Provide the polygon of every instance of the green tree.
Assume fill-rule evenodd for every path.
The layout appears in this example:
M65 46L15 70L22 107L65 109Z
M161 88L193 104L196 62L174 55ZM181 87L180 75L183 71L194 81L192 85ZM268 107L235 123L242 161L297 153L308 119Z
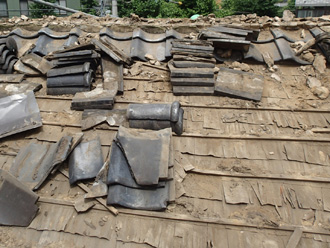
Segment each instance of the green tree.
M237 14L244 14L255 13L259 16L272 16L270 17L276 16L279 10L279 7L274 5L279 1L277 0L224 0L222 6L223 9L231 10Z
M97 15L97 10L95 8L100 4L95 0L81 0L82 10L83 12L93 15Z
M118 15L121 17L126 17L130 16L131 13L134 13L132 6L132 2L129 0L117 0L118 11Z
M132 13L133 13L141 17L151 18L159 16L159 12L162 1L148 0L130 0L132 1L126 0L118 0L117 5L118 3L118 12L120 17L128 16Z
M56 14L53 7L48 6L43 4L37 3L32 3L29 5L29 9L31 12L31 17L34 18L40 18L44 16L45 15L49 16L52 15L56 15ZM55 3L56 0L44 0L51 3Z
M162 1L161 3L158 17L161 18L182 18L186 17L185 14L184 10L181 8L180 7L177 3L169 2Z

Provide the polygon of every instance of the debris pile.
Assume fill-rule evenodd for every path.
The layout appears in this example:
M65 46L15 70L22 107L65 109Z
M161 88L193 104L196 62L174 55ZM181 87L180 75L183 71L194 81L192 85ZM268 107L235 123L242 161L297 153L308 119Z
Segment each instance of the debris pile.
M213 54L214 49L211 42L199 40L174 40L172 43L172 47L171 52L173 56L173 60L168 63L171 74L171 82L173 86L173 94L178 95L188 95L192 94L207 95L212 95L214 92L214 74L215 60Z
M131 128L143 129L158 130L166 128L171 128L177 135L181 135L183 131L183 114L184 112L177 100L171 104L129 104L127 111L127 117Z
M167 203L173 201L175 196L175 190L173 176L173 153L171 145L171 128L155 131L145 131L120 127L117 134L116 138L113 142L111 148L111 154L109 166L108 178L107 182L109 186L107 202L110 206L114 204L134 209L153 210L162 210L167 207Z

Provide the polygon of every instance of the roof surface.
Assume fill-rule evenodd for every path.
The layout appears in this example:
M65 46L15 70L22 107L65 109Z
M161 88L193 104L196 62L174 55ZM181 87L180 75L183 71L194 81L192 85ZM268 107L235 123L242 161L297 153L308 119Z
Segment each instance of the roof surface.
M329 67L321 74L312 65L300 66L291 62L281 62L275 72L268 71L263 63L247 62L251 72L265 76L263 99L259 102L216 96L173 96L166 63L156 66L140 62L134 64L130 71L141 70L138 76L128 75L124 76L124 95L116 97L115 109L126 108L129 103L166 103L178 100L184 109L184 132L182 136L174 136L176 193L176 202L170 205L165 212L142 211L119 208L119 215L115 216L98 203L88 212L78 214L73 207L74 203L85 192L76 186L71 188L66 177L61 172L51 176L37 193L40 197L38 204L40 208L39 213L28 228L10 227L0 227L0 247L182 247L286 247L290 239L290 247L328 247L330 240L330 187L329 183L330 173L329 149L330 145L330 99L318 99L306 85L306 78L311 75L318 77L329 89ZM33 141L43 144L55 143L63 134L81 132L81 111L70 110L72 95L50 96L46 94L46 80L41 77L30 77L29 81L40 83L44 86L36 95L43 123L41 128L14 135L0 140L0 168L8 171L19 149ZM86 137L100 136L104 156L108 153L117 129L104 124L84 132ZM260 39L273 39L270 31L266 28L261 30ZM299 37L302 29L298 27L293 31L285 31L293 37ZM230 67L230 63L224 63L217 67ZM89 36L97 36L92 31Z

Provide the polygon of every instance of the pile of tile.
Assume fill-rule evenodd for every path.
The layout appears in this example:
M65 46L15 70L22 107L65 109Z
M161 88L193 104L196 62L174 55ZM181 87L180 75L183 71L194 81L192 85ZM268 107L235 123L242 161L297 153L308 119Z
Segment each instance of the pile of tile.
M76 45L56 52L47 56L47 59L51 60L56 67L48 71L47 76L47 94L51 95L70 94L74 94L80 92L89 91L93 80L96 69L99 64L100 56L95 50L95 46L92 44L88 44L84 45Z
M112 109L114 104L114 99L117 94L122 94L124 90L123 71L123 63L130 65L133 61L120 50L108 41L107 37L103 37L101 40L93 39L91 40L91 44L97 49L99 53L101 58L102 80L102 85L97 85L95 89L89 92L78 92L74 97L71 104L71 109L77 110L92 109Z
M179 102L176 101L171 104L129 104L127 111L127 116L130 128L145 129L158 130L166 128L171 128L177 135L181 135L183 131L183 116L184 112Z
M212 95L214 92L214 85L215 81L214 76L215 59L214 59L212 42L201 40L174 40L172 43L172 47L171 52L173 56L173 60L168 63L171 74L171 82L173 86L173 95Z
M101 53L101 65L103 81L103 90L116 90L116 94L123 94L124 89L123 70L123 64L131 65L133 63L132 59L114 45L112 44L110 39L105 36L99 40L93 39L91 41L97 48L101 50L100 55Z
M238 52L239 55L241 50L243 52L248 52L250 45L252 40L257 40L260 30L247 30L235 28L231 28L222 26L213 26L201 31L199 35L199 39L210 41L213 45L215 49L215 55L218 61L224 61L227 56L232 56L232 53Z
M169 202L174 201L175 195L175 187L173 177L173 154L171 142L171 128L155 131L150 131L124 128L120 126L116 138L112 144L107 183L109 186L107 202L108 206L113 204L135 209L150 210L164 210Z
M74 94L78 92L89 91L94 77L94 71L91 69L90 62L86 62L81 65L75 65L64 67L58 68L54 68L48 71L47 76L47 94L51 95L70 94Z

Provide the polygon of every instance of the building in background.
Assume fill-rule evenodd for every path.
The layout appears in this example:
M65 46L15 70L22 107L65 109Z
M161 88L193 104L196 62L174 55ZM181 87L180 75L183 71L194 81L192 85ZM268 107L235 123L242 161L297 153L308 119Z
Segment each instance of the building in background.
M32 1L24 0L0 0L0 17L9 17L24 15L29 16L30 14L29 8L29 4L33 3ZM56 3L62 6L63 6L77 10L81 10L81 4L80 0L57 0ZM58 15L65 15L68 14L64 11L55 10Z
M296 16L300 18L307 17L318 17L324 15L329 15L330 13L330 0L297 0L295 1L296 11Z

